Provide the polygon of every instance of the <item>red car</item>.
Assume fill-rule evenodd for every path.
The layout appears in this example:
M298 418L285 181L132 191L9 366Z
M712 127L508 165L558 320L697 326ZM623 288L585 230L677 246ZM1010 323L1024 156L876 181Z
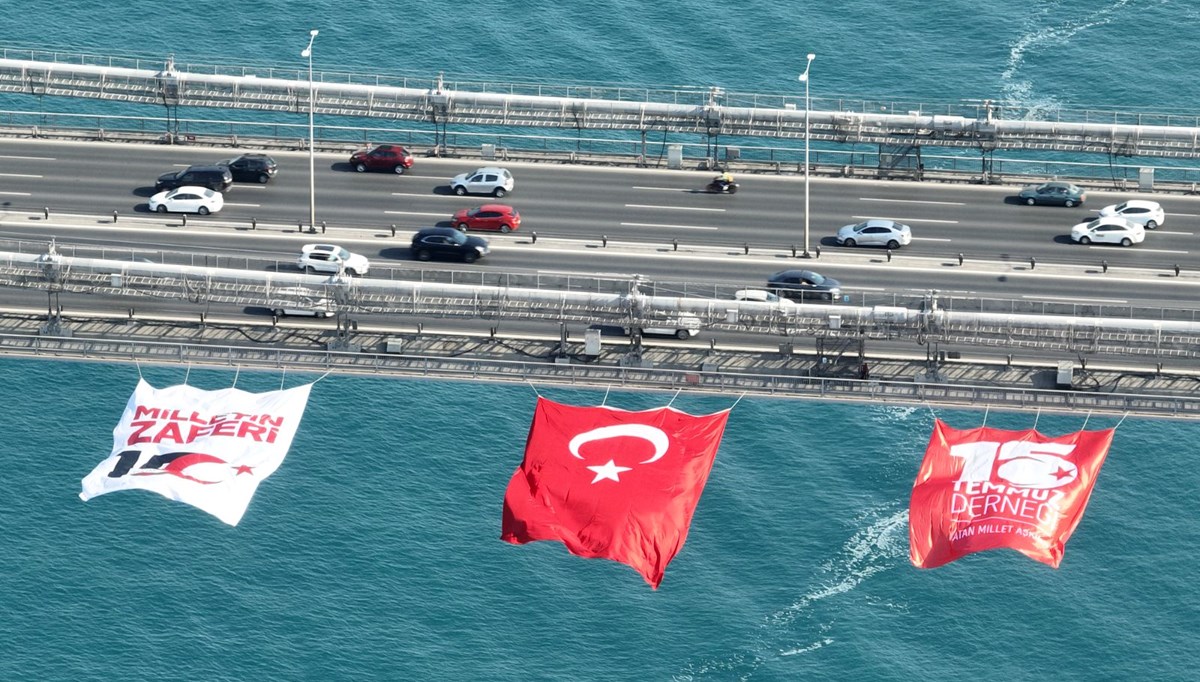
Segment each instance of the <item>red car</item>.
M519 228L521 221L520 213L512 206L497 204L487 204L477 207L458 211L452 218L453 225L460 230L498 230L504 234Z
M354 153L350 158L350 163L357 172L374 171L390 171L401 175L414 164L413 156L403 147L396 145L380 145L369 151L362 151Z

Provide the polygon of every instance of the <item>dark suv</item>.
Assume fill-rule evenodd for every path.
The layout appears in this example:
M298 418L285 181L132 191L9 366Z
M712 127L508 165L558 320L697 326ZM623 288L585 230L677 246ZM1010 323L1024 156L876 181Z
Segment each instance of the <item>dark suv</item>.
M354 153L350 158L350 164L357 172L374 171L387 171L402 174L414 164L413 156L402 146L386 144L380 145L369 151L362 151Z
M183 186L198 186L224 193L232 186L233 178L228 167L217 165L198 165L189 167L180 171L164 174L157 179L155 186L155 192L173 189Z
M264 154L256 153L252 154L244 154L238 157L220 162L218 165L228 167L234 181L241 182L255 182L264 184L270 181L277 173L277 165L273 158Z

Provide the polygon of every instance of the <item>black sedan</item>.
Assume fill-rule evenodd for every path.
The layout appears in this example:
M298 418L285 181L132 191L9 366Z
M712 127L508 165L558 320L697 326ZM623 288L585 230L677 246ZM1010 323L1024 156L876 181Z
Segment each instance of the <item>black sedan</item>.
M841 298L840 282L834 279L809 270L794 269L781 271L774 274L767 281L767 288L772 292L782 297L800 302L835 301Z
M411 250L413 257L419 260L426 261L436 258L447 258L461 260L467 263L471 263L484 256L489 252L489 244L486 239L476 236L469 236L454 228L448 227L434 227L420 230L413 236Z
M1071 183L1054 181L1027 187L1021 190L1018 197L1021 202L1030 205L1060 205L1068 208L1084 204L1087 195L1083 189Z

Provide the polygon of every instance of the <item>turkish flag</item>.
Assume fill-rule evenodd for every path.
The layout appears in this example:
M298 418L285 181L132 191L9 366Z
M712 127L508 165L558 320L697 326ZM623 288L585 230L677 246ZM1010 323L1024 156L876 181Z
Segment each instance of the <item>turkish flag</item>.
M685 542L692 515L708 477L727 422L728 410L705 416L693 416L668 407L636 412L606 407L575 407L539 398L527 442L524 460L513 476L505 493L501 539L516 544L542 540L559 540L575 555L591 558L606 558L632 565L655 589L661 582L666 567Z
M1012 431L982 427L966 430L954 429L937 419L921 468L914 484L910 505L910 561L919 568L935 568L973 552L1008 547L1057 569L1063 557L1065 545L1081 518L1112 441L1114 429L1079 432L1048 438L1034 430Z

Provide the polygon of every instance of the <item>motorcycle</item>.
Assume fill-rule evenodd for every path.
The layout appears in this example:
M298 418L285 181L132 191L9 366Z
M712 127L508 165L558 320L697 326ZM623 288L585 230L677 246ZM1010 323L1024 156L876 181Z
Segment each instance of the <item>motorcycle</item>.
M705 187L707 193L732 194L737 192L739 188L738 182L731 182L727 183L716 178Z

